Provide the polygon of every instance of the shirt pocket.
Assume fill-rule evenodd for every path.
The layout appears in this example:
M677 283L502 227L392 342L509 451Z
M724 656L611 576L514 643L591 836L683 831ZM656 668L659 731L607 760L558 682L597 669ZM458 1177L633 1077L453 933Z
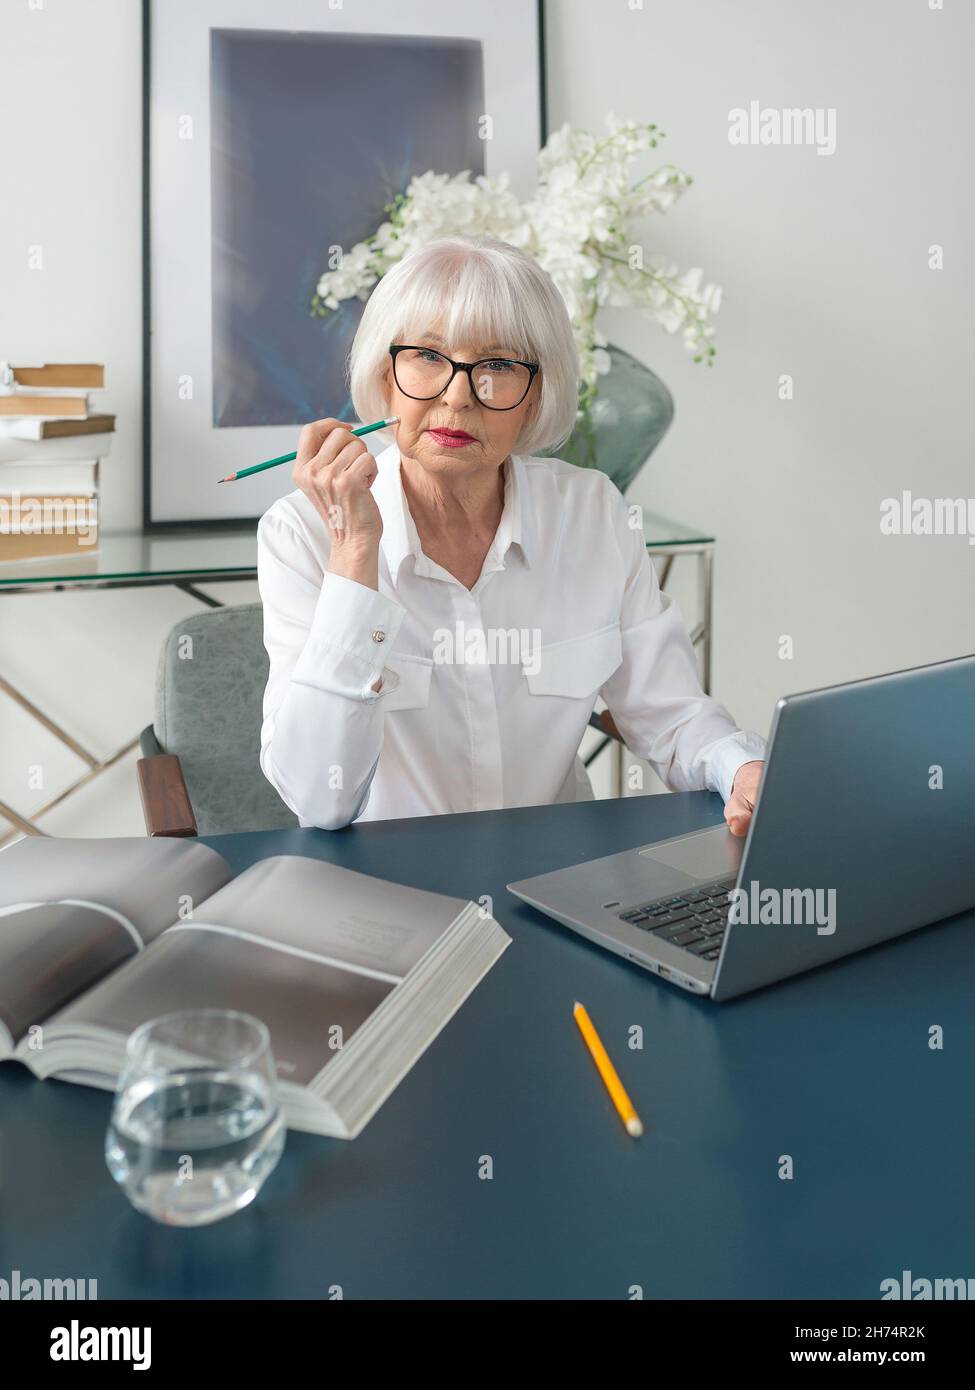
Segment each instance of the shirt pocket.
M530 692L534 695L556 695L580 699L594 696L622 662L622 641L619 621L591 632L539 646L530 667L523 663L523 669Z
M384 664L399 677L399 683L395 688L379 695L386 711L421 708L428 705L433 659L392 651Z

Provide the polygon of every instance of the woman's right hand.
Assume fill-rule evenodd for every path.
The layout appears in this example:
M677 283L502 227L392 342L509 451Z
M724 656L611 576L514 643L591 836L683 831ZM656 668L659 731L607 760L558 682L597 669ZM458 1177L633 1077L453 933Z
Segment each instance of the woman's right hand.
M350 425L329 417L306 425L301 429L293 475L294 482L309 498L323 519L331 541L328 569L378 588L378 554L383 525L380 511L370 489L378 474L375 459L361 438L352 435Z

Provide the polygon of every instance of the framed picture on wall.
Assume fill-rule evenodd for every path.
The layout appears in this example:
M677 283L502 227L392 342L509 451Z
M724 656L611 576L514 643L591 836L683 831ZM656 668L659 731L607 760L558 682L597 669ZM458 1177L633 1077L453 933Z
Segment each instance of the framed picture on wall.
M235 526L254 521L293 484L289 464L220 487L217 480L235 470L295 450L301 425L324 416L352 418L344 365L364 304L353 298L325 317L312 313L316 286L335 253L371 236L388 217L385 207L423 172L496 176L507 170L514 193L528 197L535 187L537 152L546 139L542 0L492 0L491 4L459 4L452 0L265 0L144 0L144 525L149 531L190 525ZM376 453L390 441L382 430L365 439Z

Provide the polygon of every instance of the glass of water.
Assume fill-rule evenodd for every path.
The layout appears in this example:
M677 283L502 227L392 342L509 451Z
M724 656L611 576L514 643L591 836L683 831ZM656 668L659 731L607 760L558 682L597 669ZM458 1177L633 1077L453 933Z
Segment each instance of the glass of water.
M246 1013L219 1009L194 1009L166 1014L141 1024L129 1037L105 1144L106 1163L112 1176L122 1187L135 1207L156 1220L169 1225L194 1226L217 1221L251 1203L280 1158L287 1135L277 1092L276 1073L267 1025Z

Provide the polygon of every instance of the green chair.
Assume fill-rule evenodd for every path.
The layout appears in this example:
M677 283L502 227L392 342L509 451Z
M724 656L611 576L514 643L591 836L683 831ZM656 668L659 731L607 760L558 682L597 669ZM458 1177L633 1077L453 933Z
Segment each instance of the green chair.
M171 629L160 653L157 675L154 723L140 734L141 757L137 769L147 831L150 836L188 836L295 827L300 823L264 775L259 762L263 699L270 664L263 643L263 608L260 603L210 609L183 618Z

